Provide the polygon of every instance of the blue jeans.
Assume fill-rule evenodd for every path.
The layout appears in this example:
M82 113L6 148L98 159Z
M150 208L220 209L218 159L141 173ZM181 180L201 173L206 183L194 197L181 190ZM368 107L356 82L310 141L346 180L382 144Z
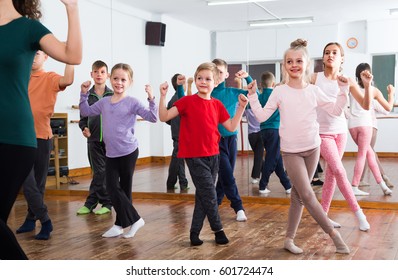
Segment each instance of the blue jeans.
M219 142L220 158L219 170L218 175L218 179L216 187L218 204L220 205L225 195L231 203L230 205L236 213L240 210L244 210L233 173L234 171L237 154L237 135L227 137L222 137Z
M272 173L275 172L286 191L291 188L290 180L287 175L284 169L282 158L280 152L280 144L279 129L265 129L261 130L261 134L264 146L266 153L262 171L262 174L259 185L260 190L264 190L267 186L269 182L269 179Z

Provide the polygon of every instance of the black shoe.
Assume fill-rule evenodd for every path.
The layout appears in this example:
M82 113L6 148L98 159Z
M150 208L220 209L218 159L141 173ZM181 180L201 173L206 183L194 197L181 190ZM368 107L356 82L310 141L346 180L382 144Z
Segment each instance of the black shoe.
M215 242L218 244L225 244L229 243L229 241L225 234L223 230L220 231L215 233Z
M200 238L199 240L199 234L194 232L192 232L190 233L190 237L191 245L194 246L198 246L203 244L203 242Z
M310 183L314 186L323 186L324 182L322 180L318 179L316 180L312 180L312 183Z

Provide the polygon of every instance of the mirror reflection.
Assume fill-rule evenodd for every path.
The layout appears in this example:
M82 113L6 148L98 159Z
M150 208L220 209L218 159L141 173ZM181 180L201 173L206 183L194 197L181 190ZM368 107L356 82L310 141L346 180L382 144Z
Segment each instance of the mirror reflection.
M292 41L301 36L309 41L308 49L314 65L314 72L323 71L323 49L328 42L339 42L345 51L342 74L355 79L355 70L358 64L366 62L371 65L374 78L374 84L388 101L387 84L395 85L396 69L396 47L398 39L387 35L379 30L390 30L392 26L398 26L397 19L388 17L381 20L338 23L321 26L306 25L302 27L285 26L272 28L219 31L209 34L208 30L197 28L166 15L161 15L148 12L142 16L136 8L123 1L112 0L110 1L82 1L82 24L85 40L85 56L83 64L76 71L76 79L69 96L60 96L55 112L66 112L68 116L68 148L63 150L68 153L69 175L68 179L64 178L60 188L79 189L87 189L90 181L89 164L85 148L87 144L75 122L79 117L79 111L71 106L77 104L80 83L90 78L91 64L98 59L106 61L109 67L121 61L127 61L132 65L134 72L134 83L130 93L145 101L144 85L151 82L155 95L158 95L158 85L166 79L171 86L171 77L178 72L189 78L193 76L193 71L200 62L222 57L227 63L229 76L225 84L230 87L247 87L246 81L241 80L239 85L234 74L243 69L260 84L262 74L267 71L274 74L276 83L281 82L281 64L284 52ZM140 155L134 178L133 191L143 193L195 193L187 167L185 170L190 188L181 192L178 181L175 189L167 189L168 168L173 147L173 142L169 125L161 123L152 125L138 120L136 132L140 145ZM237 153L234 177L242 197L264 197L286 199L290 198L274 172L270 177L268 193L260 194L258 178L252 178L254 154L249 142L248 120L246 116L239 127L236 143ZM395 131L396 121L394 110L388 115L378 116L377 129L378 136L374 146L384 170L392 183L398 182L398 178L395 174L395 159L398 149ZM165 23L166 27L164 46L150 46L145 44L146 35L145 26L148 21ZM371 186L360 186L370 196L357 196L358 201L377 201L390 202L396 200L394 192L392 198L383 195L371 173L367 172L364 180ZM353 176L356 156L358 148L347 129L347 142L343 159L344 166L350 182ZM100 44L91 31L95 28L89 10L103 15L105 40ZM242 6L239 21L249 18L250 9L246 6ZM320 158L319 179L324 181L326 163ZM49 23L56 22L56 16L46 13L45 21ZM57 5L48 1L43 1L43 7L58 9ZM322 185L314 184L314 189L319 195L322 191ZM345 200L337 190L334 199ZM54 62L54 69L63 67ZM191 91L197 91L194 82Z

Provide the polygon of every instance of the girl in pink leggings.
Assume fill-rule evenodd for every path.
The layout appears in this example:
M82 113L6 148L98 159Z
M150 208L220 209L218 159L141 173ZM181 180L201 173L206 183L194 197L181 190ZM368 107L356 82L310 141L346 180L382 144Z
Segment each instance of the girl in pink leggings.
M347 138L347 124L346 119L343 113L339 115L332 115L323 109L318 107L317 112L317 118L321 140L320 152L326 163L325 174L325 181L322 190L322 207L327 214L335 191L336 184L348 203L351 210L358 219L360 230L365 231L369 230L370 226L365 216L358 203L353 190L347 176L346 171L341 160L346 146ZM317 73L313 74L311 82L321 88L329 98L335 101L339 93L338 78L344 58L344 51L340 44L336 42L331 42L326 45L323 51L323 60L324 72ZM369 107L371 100L367 91L363 94L356 83L351 79L349 79L351 96L355 98L365 109ZM334 227L338 228L341 225L331 220Z
M362 173L363 172L366 160L367 160L369 167L377 183L385 195L390 195L393 193L384 182L377 164L375 154L371 146L372 132L373 129L372 124L372 115L370 110L365 110L361 107L355 99L350 96L350 109L348 114L348 127L353 140L358 146L357 158L354 169L354 173L352 183L353 187L358 187ZM372 94L381 104L388 103L382 96L385 102L382 100L375 87L371 86L373 75L365 76L360 75L361 72L366 71L370 72L370 66L366 63L362 63L357 66L356 75L360 86L362 90L368 89ZM357 195L368 195L368 193L362 191ZM373 110L372 104L371 106L371 110Z
M349 254L350 250L330 221L318 201L310 183L314 174L319 158L319 148L321 141L318 128L316 108L321 107L332 115L341 115L347 101L348 86L347 79L339 77L340 92L335 100L329 99L319 87L310 84L310 59L306 48L307 42L299 39L291 43L291 47L285 52L282 66L283 76L282 85L275 88L264 108L260 105L256 91L256 80L248 85L248 96L252 110L259 122L267 120L278 108L280 113L280 145L284 164L292 183L291 199L286 236L284 243L284 248L294 254L299 254L304 251L293 243L304 207L321 227L325 233L329 234L335 245L337 253Z

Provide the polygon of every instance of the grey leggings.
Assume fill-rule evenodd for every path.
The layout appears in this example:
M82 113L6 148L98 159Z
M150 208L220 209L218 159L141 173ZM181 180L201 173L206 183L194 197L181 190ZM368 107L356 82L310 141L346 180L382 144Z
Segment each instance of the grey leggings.
M319 147L308 151L297 153L290 153L282 152L283 161L287 172L292 184L291 201L288 218L288 222L286 236L288 238L294 239L299 225L304 207L307 209L310 214L326 233L330 234L333 230L333 227L317 198L310 184L318 164L320 153Z

